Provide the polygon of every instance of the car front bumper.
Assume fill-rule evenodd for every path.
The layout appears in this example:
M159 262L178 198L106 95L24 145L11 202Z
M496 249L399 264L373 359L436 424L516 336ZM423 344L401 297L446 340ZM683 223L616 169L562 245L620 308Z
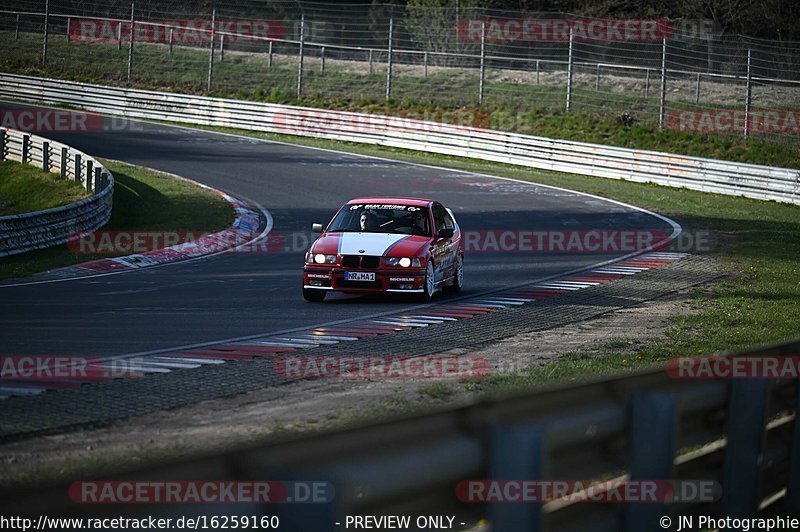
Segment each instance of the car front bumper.
M330 268L322 268L311 266L304 266L303 283L304 288L358 293L383 292L412 293L420 293L424 291L425 275L425 270L420 268L388 269L367 270L357 269L345 269L340 267ZM352 272L369 272L375 274L375 281L345 281L345 271Z

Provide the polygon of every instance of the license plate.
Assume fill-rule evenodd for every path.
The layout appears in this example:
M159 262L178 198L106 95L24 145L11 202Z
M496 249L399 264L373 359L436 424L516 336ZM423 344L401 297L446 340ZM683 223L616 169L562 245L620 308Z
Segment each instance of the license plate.
M375 281L375 272L345 272L345 281Z

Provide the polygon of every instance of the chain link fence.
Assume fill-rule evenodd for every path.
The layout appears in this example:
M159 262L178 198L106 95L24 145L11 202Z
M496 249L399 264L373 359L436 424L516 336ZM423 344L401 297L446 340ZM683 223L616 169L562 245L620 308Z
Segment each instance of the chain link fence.
M387 101L418 117L499 129L519 129L525 113L564 112L596 113L622 121L682 130L777 138L800 137L800 43L760 40L716 33L707 20L589 19L567 14L496 11L474 8L428 8L382 4L354 5L276 1L160 2L141 0L135 3L97 0L21 0L14 3L0 2L0 68L13 72L37 73L80 80L280 102L322 103L339 107L386 111Z

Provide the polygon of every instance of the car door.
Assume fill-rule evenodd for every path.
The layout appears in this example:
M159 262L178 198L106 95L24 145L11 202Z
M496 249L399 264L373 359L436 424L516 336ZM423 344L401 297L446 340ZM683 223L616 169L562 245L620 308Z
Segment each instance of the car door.
M455 230L453 219L442 205L435 202L432 208L436 237L434 241L432 252L436 269L435 278L436 282L438 283L452 276L453 269L455 264L455 256L453 252L454 248L453 243L453 238L438 238L439 231L446 228Z

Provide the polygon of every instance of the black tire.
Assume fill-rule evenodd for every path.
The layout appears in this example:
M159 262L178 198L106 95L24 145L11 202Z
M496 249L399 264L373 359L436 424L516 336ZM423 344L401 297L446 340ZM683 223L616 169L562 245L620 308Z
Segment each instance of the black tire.
M303 288L303 296L306 301L313 302L321 302L325 300L326 294L325 290Z
M454 276L452 284L447 287L447 291L453 293L457 293L461 291L463 287L463 256L459 255L456 260L457 260L456 268L454 272Z
M435 270L434 265L432 260L429 260L426 269L426 274L425 281L423 285L423 292L421 295L421 299L424 301L428 301L432 300L436 292L435 287ZM434 279L433 281L429 281L430 279Z

